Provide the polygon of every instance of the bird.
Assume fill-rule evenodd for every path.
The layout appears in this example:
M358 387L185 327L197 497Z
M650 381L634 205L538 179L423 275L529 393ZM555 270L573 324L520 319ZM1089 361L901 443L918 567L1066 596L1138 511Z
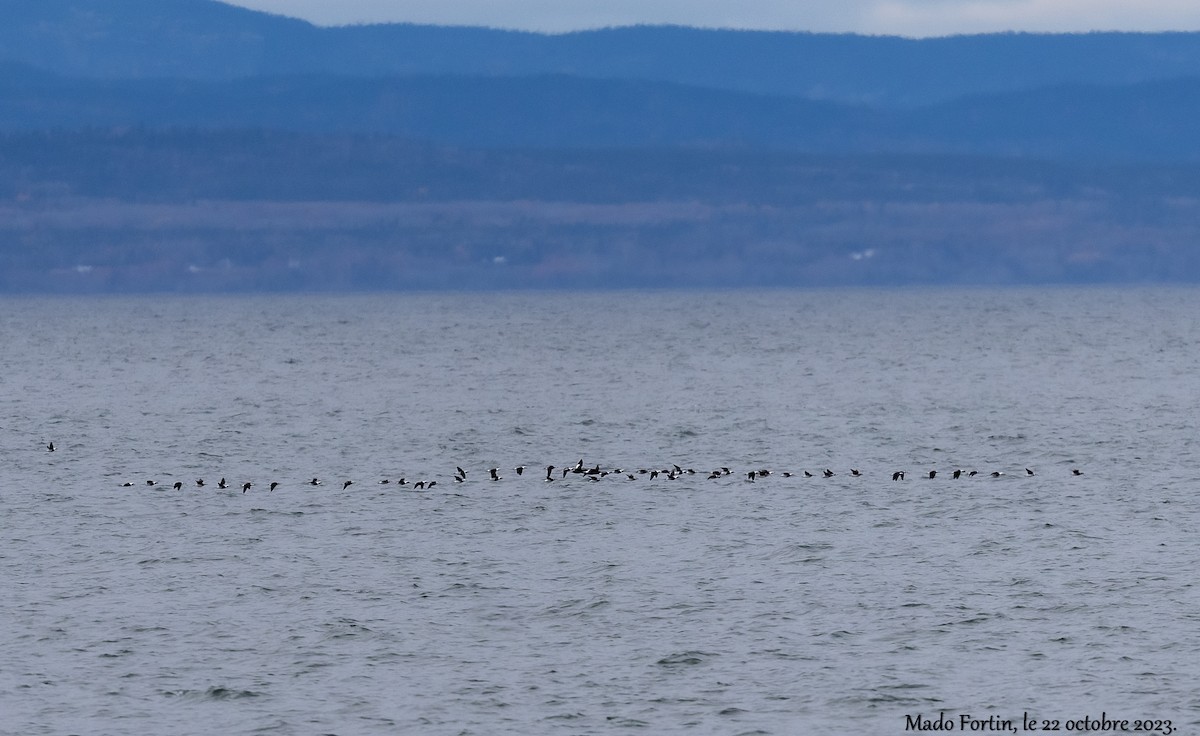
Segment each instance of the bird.
M546 469L546 473L545 482L551 482L555 479L552 476L552 472L555 470L555 466L549 464Z
M1031 469L1027 468L1025 468L1025 473L1026 471L1027 476L1033 476L1035 473Z
M991 473L991 477L996 478L997 478L1003 475L1004 474L1000 471L994 471Z
M904 471L895 471L892 475L892 481L899 481L904 479L905 473Z
M122 484L122 487L132 487L134 484L131 482L126 482Z
M804 475L806 478L810 478L814 476L813 475L812 473L806 470L805 472L804 470Z
M242 491L244 495L253 485L251 482L245 482L242 487Z
M183 485L182 482L178 481L173 484L173 489L177 491L181 490Z
M465 480L462 476L456 475L454 475L452 479L456 482L461 483L465 482Z
M152 486L156 485L156 481L152 480L147 480L146 483L147 486Z
M928 478L932 479L936 478L937 472L936 470L930 470L928 474Z
M827 468L823 471L824 477L828 478L834 476L835 474L832 470Z
M343 490L346 490L349 486L353 484L353 480L346 480L343 485Z
M1077 476L1081 475L1084 473L1080 469L1076 468L1072 470L1072 475Z
M423 481L419 481L413 484L414 489L424 489L425 487L425 482Z
M860 471L858 469L854 469L852 468L850 472L852 476L857 477L861 475Z
M757 474L756 471L748 471L747 476L747 482L754 482Z
M490 476L492 481L497 481L501 479L498 475L498 468L493 467L489 469Z
M271 482L268 490L273 492L278 486L280 484L277 482Z
M379 481L379 484L390 484L390 479L383 479Z
M515 471L519 476L523 474L525 467L524 465L519 465L514 468Z
M428 488L432 488L437 485L437 481L435 480L433 481L429 481L426 487Z
M47 451L52 452L54 452L56 449L55 445L53 441L51 441L46 445Z
M218 488L221 489L226 489L228 486L225 478L222 477L219 482L218 484Z
M204 480L201 478L195 480L197 487L203 487L205 484Z
M309 484L313 486L317 486L322 485L322 480L321 482L318 478L314 477L309 482Z
M962 471L961 469L957 469L953 471L952 476L953 479L958 479L961 477Z
M462 478L460 479L465 480L467 475L466 471L460 466L456 466L457 473Z

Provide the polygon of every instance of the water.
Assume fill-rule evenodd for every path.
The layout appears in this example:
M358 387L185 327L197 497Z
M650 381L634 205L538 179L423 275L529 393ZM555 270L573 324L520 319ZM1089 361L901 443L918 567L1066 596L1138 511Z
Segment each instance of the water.
M0 591L0 733L345 734L904 733L908 715L1013 719L1162 718L1183 734L1200 724L1200 597L1193 579L1198 533L1196 409L1200 290L1092 290L754 292L3 300L0 328ZM574 466L578 460L635 472L592 482L577 474L546 484L544 466ZM699 471L674 480L635 473L675 465ZM953 468L981 471L976 478L949 479ZM745 472L763 467L775 473L748 483ZM414 480L437 480L433 490L412 490Z

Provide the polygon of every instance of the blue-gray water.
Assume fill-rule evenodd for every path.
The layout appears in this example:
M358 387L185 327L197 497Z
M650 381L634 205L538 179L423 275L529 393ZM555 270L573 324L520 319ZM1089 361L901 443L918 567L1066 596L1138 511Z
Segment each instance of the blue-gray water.
M1195 581L1200 519L1197 425L1200 290L1094 290L754 292L21 300L0 301L0 519L0 733L357 734L905 733L906 715L1066 719L1095 716L1168 719L1184 734L1200 724L1200 602ZM577 474L546 484L544 467L580 461L634 471L592 482ZM635 473L675 465L699 471L674 480ZM764 467L775 472L751 484L744 473ZM981 471L976 478L950 479L954 468ZM413 480L438 480L433 490L413 491ZM723 465L734 473L711 481L707 472Z

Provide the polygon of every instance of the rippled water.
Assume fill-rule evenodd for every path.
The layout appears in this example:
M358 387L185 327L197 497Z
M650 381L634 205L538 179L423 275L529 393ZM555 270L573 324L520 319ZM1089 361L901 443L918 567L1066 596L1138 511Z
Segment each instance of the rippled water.
M1200 472L1196 426L1200 290L864 291L11 300L1 301L0 535L0 732L28 734L282 734L905 733L907 715L1066 719L1093 716L1169 719L1184 734L1200 724L1200 603L1195 580ZM576 473L546 484L544 467L580 461L634 471L593 482ZM676 480L637 474L637 469L696 468ZM744 473L764 467L774 474L749 483ZM981 471L976 478L950 479L953 468Z

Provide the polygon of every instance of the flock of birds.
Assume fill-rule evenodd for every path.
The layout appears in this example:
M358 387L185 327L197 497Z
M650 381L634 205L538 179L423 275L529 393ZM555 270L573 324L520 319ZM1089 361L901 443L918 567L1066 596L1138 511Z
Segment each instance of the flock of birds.
M545 467L544 482L565 480L574 475L595 483L609 477L622 478L627 481L635 481L641 478L675 480L679 478L699 475L711 480L734 476L734 471L724 466L700 474L693 468L686 468L674 463L663 469L643 468L633 471L617 468L604 469L599 463L589 467L581 459L572 466L558 467L550 464ZM837 472L827 468L816 474L806 469L798 472L777 471L763 468L746 471L744 478L747 483L775 475L784 478L800 477L805 478L821 477L828 478L836 476ZM395 481L385 478L378 481L379 485L392 485L420 490L431 489L438 485L438 480L419 480L411 483L402 477ZM981 474L977 471L957 468L948 474L952 479L971 478ZM468 472L458 465L452 478L454 483L467 483ZM498 467L488 468L487 480L494 482L503 480ZM891 473L891 481L904 481L908 471L898 470ZM217 489L237 488L222 477L216 484ZM316 476L303 484L314 487L325 485L324 481ZM937 479L939 470L927 470L922 478ZM256 485L250 481L239 484L243 494ZM527 466L519 465L512 469L518 477L524 475ZM863 477L864 473L852 467L847 474L852 477ZM194 482L196 488L203 488L208 485L203 478L197 478ZM267 489L273 493L282 483L272 480ZM170 486L175 490L182 490L186 485L181 481L176 481ZM354 484L354 480L343 480L341 486L345 491ZM999 478L1007 474L1003 471L990 471L990 477ZM1036 475L1032 469L1025 467L1023 475L1027 477ZM145 485L151 487L160 486L156 480L146 480ZM57 449L52 441L45 446L50 453ZM1084 474L1078 467L1071 470L1073 477ZM134 487L134 482L124 482L122 487Z

